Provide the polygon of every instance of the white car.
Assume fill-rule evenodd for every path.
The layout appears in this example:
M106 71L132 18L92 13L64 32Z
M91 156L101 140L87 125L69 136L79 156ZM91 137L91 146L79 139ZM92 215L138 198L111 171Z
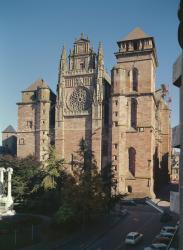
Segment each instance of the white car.
M168 232L160 232L160 234L162 237L166 237L171 239L174 235L174 233Z
M137 232L131 232L129 233L128 233L125 239L125 243L127 244L131 244L134 245L140 241L141 239L142 241L143 236L144 235Z
M163 243L155 243L151 245L152 246L146 247L143 249L145 250L166 250L167 249L167 245Z
M161 232L169 233L173 233L174 234L177 229L177 226L164 226L161 230Z
M158 239L159 238L163 238L161 237L165 238L172 239L172 237L175 235L173 233L165 232L161 232L154 238Z

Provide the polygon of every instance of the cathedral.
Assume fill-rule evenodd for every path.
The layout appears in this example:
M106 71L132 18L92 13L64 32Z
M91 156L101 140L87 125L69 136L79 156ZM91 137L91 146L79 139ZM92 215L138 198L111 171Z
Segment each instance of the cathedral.
M17 142L17 156L22 158L32 154L40 161L44 161L48 158L49 146L55 145L57 159L64 159L69 169L73 160L77 159L77 153L79 149L79 144L82 138L86 141L89 147L93 152L99 171L111 163L117 182L117 193L136 193L148 196L154 197L160 183L168 181L170 162L171 142L170 111L165 97L167 91L164 85L159 89L155 89L156 73L158 62L154 38L144 33L140 28L136 28L125 37L117 42L118 50L115 54L116 63L111 72L111 76L105 71L103 50L101 42L96 53L93 49L88 38L82 34L75 42L68 55L63 47L60 59L56 95L43 79L38 80L22 91L22 100L18 104L18 127L16 132ZM11 135L6 128L3 132L4 147L6 139Z

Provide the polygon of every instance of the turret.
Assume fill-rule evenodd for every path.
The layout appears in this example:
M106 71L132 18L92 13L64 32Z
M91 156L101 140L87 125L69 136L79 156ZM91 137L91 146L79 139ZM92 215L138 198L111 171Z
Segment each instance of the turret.
M61 82L61 77L63 73L67 70L67 61L66 50L64 46L63 46L61 54L59 69L59 71L58 84L61 84L62 80Z
M102 43L100 41L98 51L98 70L100 68L101 69L102 68L103 70L104 66L104 62L103 49Z

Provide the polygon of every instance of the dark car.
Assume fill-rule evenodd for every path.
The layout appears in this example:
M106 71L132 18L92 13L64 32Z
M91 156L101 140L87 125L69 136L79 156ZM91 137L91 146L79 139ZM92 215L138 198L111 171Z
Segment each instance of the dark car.
M170 241L170 238L165 237L161 236L163 237L160 236L154 240L153 243L163 243L168 245Z

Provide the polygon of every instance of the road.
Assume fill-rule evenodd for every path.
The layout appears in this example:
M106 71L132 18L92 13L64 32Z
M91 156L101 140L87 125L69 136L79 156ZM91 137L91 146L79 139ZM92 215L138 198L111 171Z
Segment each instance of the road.
M150 245L155 237L160 231L161 227L164 225L160 221L161 214L153 208L147 205L143 204L139 204L136 206L125 206L124 208L128 209L129 213L125 216L120 219L113 227L109 228L106 227L106 231L99 233L97 237L93 235L95 233L91 230L85 230L89 237L84 236L84 235L79 238L73 239L66 244L59 246L55 250L131 250L129 249L138 250L143 250L145 246ZM142 242L135 246L128 246L124 244L124 240L128 232L132 231L138 231L144 235Z
M162 226L160 222L160 213L151 208L146 205L140 205L132 207L127 207L129 211L129 214L121 220L119 224L115 227L106 233L106 234L91 245L84 249L91 250L123 250L130 249L141 250L146 246L150 245L153 239L159 232ZM143 241L136 246L125 246L124 241L126 234L131 231L137 231L144 234L144 238Z

